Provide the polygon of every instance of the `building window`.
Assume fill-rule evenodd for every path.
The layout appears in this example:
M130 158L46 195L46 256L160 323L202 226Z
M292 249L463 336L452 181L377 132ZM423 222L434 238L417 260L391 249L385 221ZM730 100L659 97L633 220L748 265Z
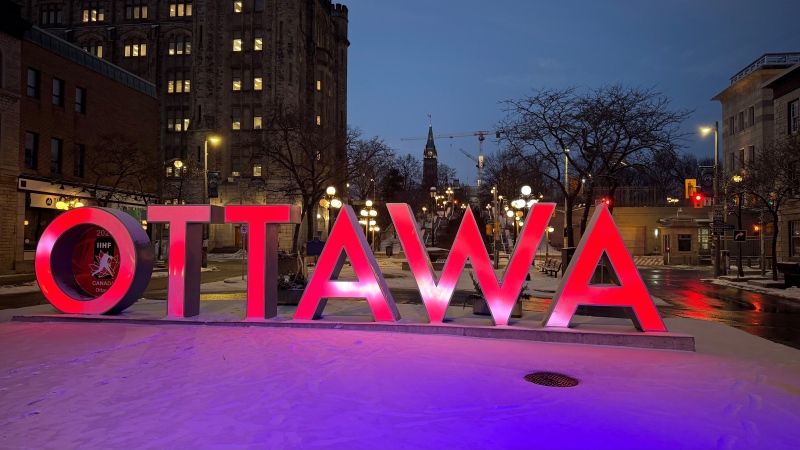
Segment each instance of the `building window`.
M740 111L738 114L738 130L740 131L744 130L746 126L745 124L745 120L744 111Z
M735 134L735 126L734 117L732 116L728 118L728 134L731 135Z
M798 121L798 117L800 116L800 104L798 99L788 103L788 133L792 134L797 132L800 125Z
M53 105L60 106L64 107L64 93L65 85L64 81L58 78L54 78L52 85L52 101Z
M124 57L143 57L147 55L147 44L144 40L139 38L134 39L125 42L124 53Z
M82 114L86 114L86 89L81 87L76 87L75 96L76 100L75 101L75 111Z
M240 0L238 0L233 2L233 12L236 13L242 13L243 11L243 2Z
M254 0L253 10L256 12L262 12L264 9L264 0Z
M62 23L62 5L59 3L50 3L48 4L44 4L40 6L40 25L58 25Z
M50 172L54 174L60 174L62 166L62 148L63 142L61 139L51 138L51 153Z
M744 148L740 148L742 149L739 149L739 160L737 165L739 169L740 169L744 168L745 160L745 152Z
M104 9L102 6L102 2L85 2L83 10L83 22L100 22L104 21Z
M190 92L191 84L190 80L183 78L184 74L180 72L168 74L167 87L167 93L186 93Z
M240 130L241 128L241 117L232 117L232 130Z
M254 78L253 85L253 89L256 91L261 91L263 88L263 79L261 76L257 76L255 77Z
M316 117L316 125L321 125L321 117L322 116L318 115Z
M73 163L73 174L75 177L82 178L84 177L84 167L85 153L85 149L84 145L78 144L74 144Z
M103 43L99 42L91 41L92 42L87 42L82 45L82 49L90 53L99 58L103 58Z
M748 150L747 163L749 164L753 164L755 160L755 146L751 145L752 146L748 146Z
M181 55L185 54L187 55L191 54L191 38L188 36L173 36L169 41L169 55Z
M239 77L233 77L232 80L232 90L235 91L240 91L242 86L241 78Z
M148 8L146 4L148 0L126 0L126 19L146 19L148 15Z
M255 38L254 39L254 51L262 51L263 49L263 38L260 34L256 34Z
M747 112L748 118L748 126L754 126L755 124L755 119L754 106L750 106L749 108L748 106L748 114Z
M38 139L39 137L37 133L30 132L26 132L25 147L25 168L35 170L37 169L38 143Z
M260 116L254 116L253 119L253 129L258 130L262 129L262 117Z
M190 0L188 1L179 1L170 3L170 17L177 17L192 16L192 4Z
M691 248L692 236L689 234L678 234L678 252L690 252Z
M235 38L237 39L233 39L232 50L235 52L241 52L242 50L242 39L240 38Z
M0 88L4 87L3 86L3 54L0 50Z
M800 256L800 221L789 221L790 244L789 249L790 256Z
M260 164L254 164L253 167L253 177L261 177L262 175L262 165Z
M40 73L38 70L29 68L27 74L27 96L39 99L40 87Z
M316 89L317 91L321 91L322 89L322 84L321 80L317 80L316 85Z

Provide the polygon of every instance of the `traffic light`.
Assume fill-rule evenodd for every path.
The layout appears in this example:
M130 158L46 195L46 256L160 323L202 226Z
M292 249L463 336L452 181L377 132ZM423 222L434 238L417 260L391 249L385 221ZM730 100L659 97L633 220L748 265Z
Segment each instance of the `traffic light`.
M760 232L760 226L758 225L754 225L754 234L755 236L759 236Z
M611 200L607 198L603 198L603 202L606 206L610 206L611 204Z
M703 195L698 193L695 193L692 198L693 200L694 208L702 208L703 206Z
M769 200L768 202L770 206L774 206L777 195L776 193L770 193L769 196Z
M740 199L738 194L733 196L733 201L734 205L738 205L740 200Z

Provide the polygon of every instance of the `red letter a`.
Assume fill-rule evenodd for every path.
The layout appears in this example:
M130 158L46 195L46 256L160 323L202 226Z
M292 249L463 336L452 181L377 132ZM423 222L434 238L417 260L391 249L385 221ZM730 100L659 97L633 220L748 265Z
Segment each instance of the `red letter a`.
M543 321L544 327L568 327L571 319L579 305L631 307L634 313L633 322L640 331L663 332L667 331L656 308L626 247L606 205L601 204L595 211L583 237L575 252ZM590 280L595 271L604 252L606 253L619 280L621 286L599 285L589 285Z

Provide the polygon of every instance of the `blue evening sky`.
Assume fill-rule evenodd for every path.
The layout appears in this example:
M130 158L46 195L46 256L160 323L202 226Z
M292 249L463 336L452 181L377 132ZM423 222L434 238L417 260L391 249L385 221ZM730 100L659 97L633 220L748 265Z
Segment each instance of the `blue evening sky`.
M342 0L349 10L348 124L361 128L366 137L378 135L401 154L411 153L421 158L425 141L403 141L399 138L426 136L431 113L434 134L448 134L493 129L503 114L499 101L522 97L534 88L593 87L621 82L632 86L657 87L672 99L674 107L696 110L684 127L687 132L721 119L721 104L709 100L728 86L730 78L764 53L800 52L800 0L497 0L493 2L469 0ZM475 184L476 165L457 150L461 148L476 155L478 150L477 138L436 139L439 161L456 168L462 183ZM699 156L713 156L713 139L703 138L698 133L686 150ZM492 154L497 147L487 138L483 152Z

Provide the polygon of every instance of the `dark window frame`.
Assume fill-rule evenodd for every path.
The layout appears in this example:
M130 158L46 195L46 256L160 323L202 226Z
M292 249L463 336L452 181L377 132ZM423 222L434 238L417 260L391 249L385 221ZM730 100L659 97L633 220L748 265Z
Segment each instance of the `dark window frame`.
M41 82L41 74L38 69L34 69L29 67L27 74L27 94L29 97L38 99L40 98Z
M678 252L691 252L692 236L691 234L678 234Z
M75 98L75 112L82 114L86 114L86 88L81 87L76 85Z
M63 158L63 139L55 138L51 138L50 161L50 170L51 174L62 174Z
M53 84L52 101L53 105L63 107L65 102L65 90L66 84L64 80L54 76L52 86Z
M26 169L37 170L38 160L39 134L31 131L26 131L25 140L25 159L24 164Z
M798 132L800 129L800 99L796 99L787 103L787 128L788 134L792 134Z

